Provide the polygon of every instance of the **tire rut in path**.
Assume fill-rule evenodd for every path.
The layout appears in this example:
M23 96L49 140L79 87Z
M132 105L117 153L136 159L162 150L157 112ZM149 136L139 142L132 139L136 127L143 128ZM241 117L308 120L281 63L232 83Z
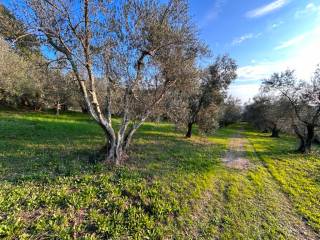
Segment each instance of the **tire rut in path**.
M244 146L248 143L247 139L242 136L241 133L238 133L236 134L230 138L230 143L229 141L228 149L223 159L222 160L224 164L228 167L236 169L243 170L248 169L250 165L250 161L247 159L245 147Z
M293 204L291 200L287 194L283 191L278 181L274 177L270 170L264 161L260 157L256 152L254 146L246 137L241 134L242 130L238 130L240 131L231 137L228 145L228 149L222 161L227 167L234 169L242 170L246 170L254 165L247 157L247 152L245 146L249 145L253 148L255 157L262 165L267 171L270 177L277 187L277 191L282 197L280 198L284 201L282 206L286 206L283 210L285 215L291 215L295 217L300 220L294 223L290 230L297 239L306 240L315 240L320 239L320 236L309 226L306 223L302 218L294 209Z

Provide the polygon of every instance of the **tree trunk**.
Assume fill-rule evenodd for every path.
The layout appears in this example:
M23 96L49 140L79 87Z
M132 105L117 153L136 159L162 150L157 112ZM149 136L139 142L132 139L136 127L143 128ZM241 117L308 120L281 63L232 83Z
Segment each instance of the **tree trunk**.
M298 125L293 124L292 126L294 130L295 134L296 134L300 141L298 149L296 151L300 153L305 153L306 150L305 145L305 140L304 135L300 132L298 127L296 126Z
M312 148L312 143L314 139L315 135L314 126L312 125L308 125L307 128L307 135L305 136L303 136L299 134L298 136L300 140L300 144L298 149L297 150L298 152L303 153L310 153Z
M82 105L80 106L81 108L81 112L84 113L88 113L88 108L86 106Z
M308 127L307 125L307 131L306 146L306 153L310 153L311 152L312 144L313 141L315 136L314 126L313 125L309 125Z
M192 134L192 129L193 123L188 123L188 130L186 134L186 138L191 138Z
M56 115L58 116L60 113L61 105L58 101L56 104Z
M68 104L61 104L61 111L66 112L70 109L69 108Z
M279 138L279 136L280 130L275 127L273 128L272 129L272 133L271 137L274 138Z
M299 138L300 140L299 146L297 150L297 152L302 153L306 153L306 146L304 138Z
M130 142L129 137L131 140L132 135L128 132L126 136L118 134L116 138L116 139L113 140L109 138L107 138L108 143L107 146L105 154L105 161L108 162L114 163L115 165L119 165L125 161L128 157L127 153L126 153Z
M107 141L108 141L107 152L105 154L105 160L106 162L110 162L116 164L116 165L120 165L122 152L121 150L123 150L116 146L118 145L117 144L118 140L116 139L113 140L109 138Z

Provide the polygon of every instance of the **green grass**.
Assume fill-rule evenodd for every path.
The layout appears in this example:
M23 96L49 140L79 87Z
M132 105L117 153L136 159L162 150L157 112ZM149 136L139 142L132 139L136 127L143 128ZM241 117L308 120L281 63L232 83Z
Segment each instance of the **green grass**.
M300 236L298 230L304 226L303 217L314 231L319 231L319 159L316 154L304 159L286 151L294 146L293 139L275 140L263 137L249 130L245 132L253 146L249 144L244 147L251 161L250 169L242 171L226 168L221 162L221 158L225 153L230 137L237 133L242 126L238 125L219 130L215 135L207 138L196 135L189 141L169 123L146 123L138 132L129 153L131 159L121 167L108 166L102 163L93 164L89 160L105 141L98 126L85 115L74 113L64 114L58 117L48 114L0 111L0 237L7 239L155 239L294 239ZM280 149L278 141L285 146L285 151L279 155ZM288 160L279 160L280 156ZM290 162L293 157L296 163Z
M291 137L284 136L280 139L274 139L268 138L266 134L260 134L250 131L246 133L246 135L254 146L256 152L267 168L270 173L281 187L282 190L287 194L300 215L305 219L312 228L319 232L320 230L320 161L319 148L315 147L313 154L307 155L302 155L294 153L294 148L297 141Z

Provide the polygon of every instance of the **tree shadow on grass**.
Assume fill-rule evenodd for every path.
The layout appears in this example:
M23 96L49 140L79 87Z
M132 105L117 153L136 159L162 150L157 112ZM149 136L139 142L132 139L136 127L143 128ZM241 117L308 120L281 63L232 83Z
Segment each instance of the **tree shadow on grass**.
M0 179L12 182L29 181L43 181L62 176L73 176L85 174L94 174L109 171L111 168L101 163L93 164L90 159L94 158L104 142L104 137L98 126L91 122L81 121L55 121L40 119L42 121L11 117L0 120L0 151L1 175ZM172 124L145 123L139 130L129 151L129 160L124 167L148 176L163 177L170 175L174 172L182 174L208 172L220 163L220 150L223 146L195 142L185 139L180 132L175 132Z
M91 164L96 162L99 150L104 143L104 136L98 126L93 122L81 116L80 120L72 121L66 117L46 120L46 117L41 115L41 122L31 114L31 118L16 118L9 116L0 120L0 146L1 180L18 181L53 178L60 176L72 176L84 174L94 174L109 171L110 167L101 163ZM226 150L226 142L230 138L243 137L236 135L237 128L222 129L209 139L196 135L190 139L185 139L182 131L176 131L172 124L164 123L145 123L138 131L129 150L129 159L124 167L148 177L165 177L174 174L206 173L219 166ZM292 149L287 147L277 152L274 147L266 147L255 151L259 154L290 154ZM275 140L260 138L260 134L253 136L259 138L257 143L263 145L271 142L275 144L282 139ZM238 126L239 130L244 126Z
M210 171L220 163L220 156L221 149L216 145L196 143L187 140L181 137L156 137L154 141L147 144L139 143L139 141L133 145L130 151L130 161L128 162L128 166L151 175L158 176L163 176L172 174L173 172L182 174L195 173L202 173Z

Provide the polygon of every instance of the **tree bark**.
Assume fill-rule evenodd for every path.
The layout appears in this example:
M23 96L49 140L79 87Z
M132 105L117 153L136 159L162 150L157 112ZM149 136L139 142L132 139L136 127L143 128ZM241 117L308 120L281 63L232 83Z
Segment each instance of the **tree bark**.
M312 149L312 143L314 139L315 135L315 133L314 129L315 129L314 125L309 125L305 128L307 128L307 132L306 136L301 135L301 134L296 131L296 133L300 140L300 144L298 150L297 148L297 152L304 153L302 154L309 153L310 153Z
M191 121L189 124L188 122L188 129L186 134L186 138L191 138L192 134L192 130L193 124Z
M311 151L312 145L313 139L314 141L315 133L314 128L316 128L312 125L308 125L310 126L307 126L307 131L306 146L306 153L310 153Z
M306 153L306 146L304 138L299 138L300 140L299 146L297 150L297 152L302 153Z
M300 153L305 153L306 149L305 148L305 139L303 135L304 134L301 134L298 127L294 124L292 126L294 130L295 134L296 134L300 141L298 149L296 151Z
M144 117L139 123L132 125L128 130L129 120L124 118L119 131L118 132L115 139L108 137L107 138L106 156L105 159L108 162L112 162L116 164L116 165L120 165L123 161L127 159L128 155L127 154L127 150L131 142L131 140L134 134L139 127L144 123L145 119Z
M60 115L61 104L58 102L56 104L56 114L57 116Z
M274 138L279 138L279 136L280 130L275 127L273 128L272 129L272 133L271 137Z

